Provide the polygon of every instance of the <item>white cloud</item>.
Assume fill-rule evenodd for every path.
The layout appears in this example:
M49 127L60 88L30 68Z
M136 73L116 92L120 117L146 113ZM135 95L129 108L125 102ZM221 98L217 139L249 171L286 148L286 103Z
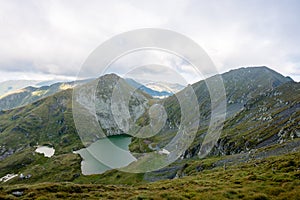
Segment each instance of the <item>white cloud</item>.
M45 75L45 77L58 76L75 76L86 58L97 46L114 35L134 29L147 27L166 28L186 35L200 44L213 60L218 68L222 72L242 66L266 65L284 74L299 80L300 46L299 8L300 4L297 0L283 1L259 1L255 0L243 1L236 0L220 1L170 1L86 1L80 0L70 1L66 0L58 1L11 1L0 1L0 81L11 78L18 79L23 77L13 77L19 74L32 74ZM184 77L192 73L189 68L185 66ZM172 60L161 64L172 64ZM189 80L195 80L190 75Z

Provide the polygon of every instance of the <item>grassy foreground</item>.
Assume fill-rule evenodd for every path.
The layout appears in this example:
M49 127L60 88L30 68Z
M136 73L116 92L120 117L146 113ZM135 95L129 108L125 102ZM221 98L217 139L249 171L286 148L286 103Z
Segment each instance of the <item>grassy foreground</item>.
M232 165L224 167L218 167L210 169L206 169L200 172L195 172L194 168L204 163L210 163L203 160L194 160L190 162L186 170L191 170L194 172L187 176L177 179L131 185L82 184L66 182L60 183L53 183L5 185L0 186L0 199L219 199L289 199L300 199L300 152L294 152L286 155L271 157L265 159L248 161L247 163ZM19 191L20 197L15 196Z

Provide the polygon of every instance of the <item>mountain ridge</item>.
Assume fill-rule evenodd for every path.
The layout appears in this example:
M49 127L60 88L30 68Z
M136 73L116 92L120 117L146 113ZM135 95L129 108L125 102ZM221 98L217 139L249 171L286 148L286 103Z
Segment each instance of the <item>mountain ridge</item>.
M227 116L222 134L207 159L217 156L226 156L242 154L276 145L285 145L290 142L298 142L300 107L300 85L292 80L265 68L250 69L246 68L223 74L225 89L228 95L227 104L230 112ZM14 170L14 174L20 171L30 172L34 176L40 176L33 171L35 164L40 163L41 157L31 156L29 160L26 158L37 142L53 146L56 150L56 156L47 160L47 165L54 167L54 162L58 157L68 164L68 156L73 158L73 165L68 167L73 174L69 174L67 179L57 179L61 180L88 180L95 176L79 176L73 179L73 175L80 172L80 158L73 155L72 151L84 147L76 131L72 114L72 97L73 89L67 89L22 107L0 112L0 155L2 159L0 167L2 171L0 177ZM131 178L138 181L159 180L154 177L160 177L164 179L174 178L176 174L183 176L188 168L182 167L194 160L198 160L199 151L209 123L211 111L209 93L203 80L192 85L198 98L199 106L202 112L200 128L192 145L182 154L181 159L170 166L155 172L138 175L130 175ZM165 106L168 118L162 132L153 137L145 139L133 139L129 149L133 152L140 152L145 153L151 151L149 144L160 149L176 134L181 117L178 102L175 95L162 100L154 100L145 95L139 101L145 98L144 111L137 115L135 123L142 125L149 123L149 117L146 113L153 103L160 103ZM98 94L99 100L103 99L110 100L113 86L111 83L117 81L120 77L113 75L107 75L99 79L103 80L98 86ZM109 110L104 109L106 115L98 115L100 125L106 124L108 135L116 130ZM98 176L103 180L107 179L107 174L117 173L113 176L121 176L120 181L125 181L128 176L113 170ZM48 173L59 173L42 164ZM268 113L272 114L272 118L267 117ZM276 128L277 122L281 126ZM139 92L138 97L144 94ZM105 107L110 104L101 104ZM33 178L32 182L39 181ZM130 88L134 90L132 86L125 86ZM132 106L137 106L133 102ZM291 116L287 114L295 113ZM26 161L26 165L21 164ZM118 134L122 134L121 130Z

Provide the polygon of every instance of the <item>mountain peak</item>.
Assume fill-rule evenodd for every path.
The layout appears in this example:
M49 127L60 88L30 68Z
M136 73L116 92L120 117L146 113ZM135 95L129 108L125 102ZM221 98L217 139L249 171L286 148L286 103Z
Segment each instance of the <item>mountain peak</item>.
M118 76L118 75L114 73L109 73L111 74L106 74L98 78L101 79L116 80L120 78L120 76Z
M251 80L255 80L259 82L262 82L267 80L274 83L275 85L273 86L277 86L283 83L284 83L292 81L294 80L289 77L286 77L279 73L265 66L259 66L255 67L250 67L242 68L231 70L230 71L223 74L223 78L227 79L231 77L235 79L243 79L245 78Z

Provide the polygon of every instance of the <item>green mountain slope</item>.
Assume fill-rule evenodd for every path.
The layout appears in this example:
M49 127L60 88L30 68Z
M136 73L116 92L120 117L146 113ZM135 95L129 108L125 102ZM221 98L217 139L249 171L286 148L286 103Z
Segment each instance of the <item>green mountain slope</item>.
M224 129L224 133L217 146L219 153L224 154L232 154L266 146L273 144L280 143L300 137L300 83L291 82L282 85L273 90L248 101L243 110L234 117L227 121Z
M49 181L71 181L79 183L107 183L132 184L163 179L171 179L188 175L193 175L198 172L202 171L201 162L207 162L198 158L203 139L207 131L211 113L209 93L204 80L192 85L198 98L200 110L200 128L192 145L181 157L182 158L169 166L155 172L143 174L128 174L113 170L100 175L84 176L80 175L80 157L71 151L83 147L75 128L72 112L72 89L65 90L25 106L11 110L2 111L0 115L0 178L8 173L17 173L21 172L33 174L33 178L26 181L29 183ZM227 116L222 134L213 149L208 160L211 164L206 166L210 169L243 159L247 155L254 150L261 152L269 148L279 149L288 143L287 149L292 150L299 140L299 110L300 100L299 96L300 84L265 67L259 68L244 68L231 71L222 75L225 87L227 99ZM132 122L143 126L149 124L148 108L155 103L163 103L168 114L167 123L159 134L153 137L145 139L133 139L130 149L134 152L150 152L149 144L153 147L162 148L177 132L181 117L179 105L175 95L163 100L154 100L142 92L138 92L130 102L130 114L136 120ZM124 132L116 125L110 107L113 87L120 78L113 74L97 78L96 109L97 121L104 130L105 135L123 134ZM53 158L44 158L40 155L32 154L36 144L52 146L57 150ZM82 113L89 112L89 100L83 90L79 90L79 98L83 98L83 102L88 102L81 105ZM100 137L96 134L90 134L87 139L88 143ZM125 92L133 89L121 79ZM278 150L269 155L277 156L286 153ZM7 184L24 183L16 178ZM218 163L222 158L215 159L215 156L228 156ZM89 83L78 88L89 87ZM238 159L229 156L237 155ZM63 165L66 170L62 172ZM67 176L62 176L63 172Z
M77 150L84 147L76 130L74 123L72 111L72 99L73 89L67 89L50 96L37 101L28 105L11 110L1 111L0 116L0 169L1 167L0 176L10 173L17 173L22 169L26 169L26 165L30 165L32 163L39 162L40 157L32 156L34 149L37 145L46 145L54 147L56 156L67 154L72 157L72 151ZM98 81L99 89L96 94L97 98L97 103L102 103L101 105L108 109L99 113L99 121L107 135L111 135L112 131L117 131L116 126L113 122L114 120L109 108L111 95L113 87L110 87L121 79L115 75L107 75L93 81ZM142 101L147 101L148 96L139 92L134 100ZM126 82L121 80L121 84L126 88L130 87ZM131 103L130 107L134 111L136 110L136 104ZM101 116L106 113L106 117L101 119ZM25 159L27 164L21 164ZM123 134L121 130L116 134ZM12 167L15 162L16 168ZM135 111L131 113L136 115ZM78 161L78 166L81 164Z
M266 67L255 67L253 68L242 68L225 73L221 75L226 93L227 106L226 115L226 119L228 120L232 118L235 119L237 113L239 113L245 109L247 102L258 97L274 90L281 85L288 83L293 83L293 80L288 77L285 77L278 73ZM191 85L194 89L195 93L198 98L200 117L199 131L191 148L182 157L188 157L195 156L199 151L204 137L207 131L210 120L212 108L211 107L211 103L210 94L205 81L201 81ZM163 130L157 135L151 138L147 142L151 141L154 146L157 145L160 149L167 144L176 134L181 121L181 114L180 105L175 95L163 100L163 101L168 117L167 122ZM144 144L143 140L135 139L130 149L137 151L148 151L147 145ZM211 77L206 81L213 82L215 77ZM220 102L225 97L219 96ZM183 93L186 91L184 90L178 93ZM264 100L268 102L268 99Z
M76 142L79 138L74 127L74 124L72 116L71 101L72 90L69 89L58 93L52 96L45 98L23 107L17 108L12 110L2 111L0 116L1 132L0 136L1 140L1 151L5 153L10 149L15 152L30 146L34 146L38 144L42 145L43 144L55 145L59 153L67 145L76 146Z
M218 200L223 199L247 199L251 200L258 199L289 199L294 200L299 199L300 191L299 171L300 163L300 154L298 152L281 156L271 157L258 160L252 160L246 163L238 164L225 167L211 167L216 160L216 158L199 161L190 161L187 169L203 167L202 171L195 172L188 176L174 180L166 180L153 183L145 183L133 185L116 184L101 184L92 182L83 184L66 182L62 183L53 183L47 182L40 184L28 184L24 183L15 185L10 185L0 186L0 199L14 199L17 195L22 198L27 199L155 199L214 199ZM114 177L117 183L118 178Z
M30 86L22 89L17 90L13 92L7 94L0 97L0 110L6 110L26 105L33 102L51 95L63 90L69 89L74 87L77 85L81 85L91 80L84 80L80 81L66 82L56 83L49 86L35 87Z

